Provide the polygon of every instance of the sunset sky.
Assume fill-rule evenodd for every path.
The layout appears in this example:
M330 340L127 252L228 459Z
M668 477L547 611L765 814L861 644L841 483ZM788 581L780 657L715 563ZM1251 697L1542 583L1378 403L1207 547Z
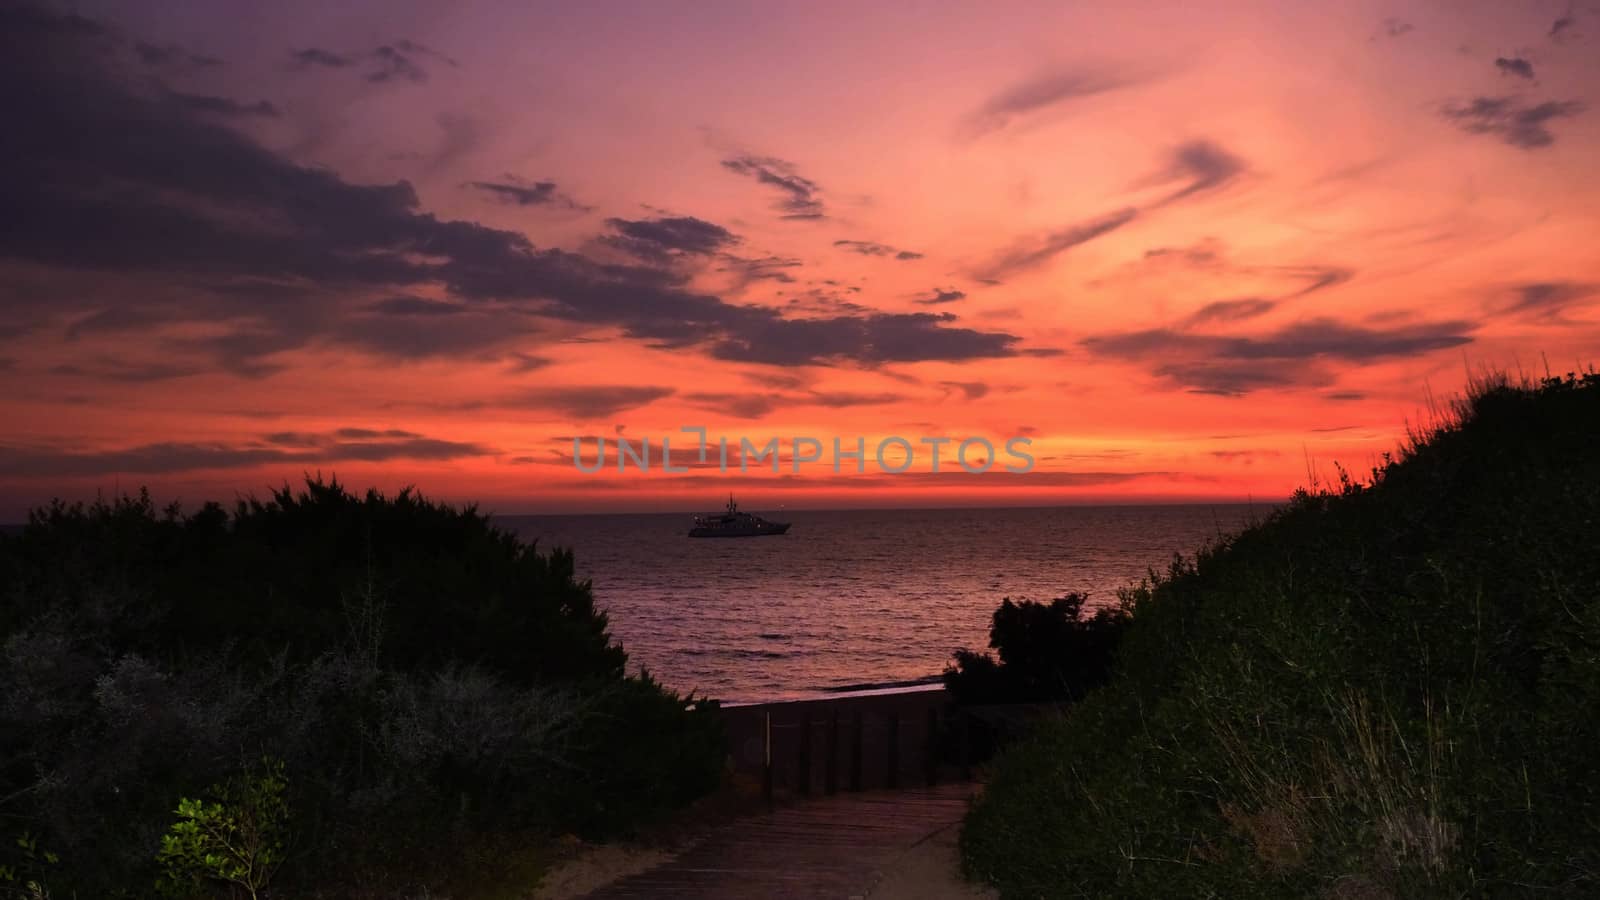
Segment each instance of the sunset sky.
M0 521L18 521L32 504L149 486L158 500L231 499L321 470L355 486L403 487L505 513L713 508L730 489L750 508L1278 499L1336 463L1363 472L1415 422L1484 367L1566 372L1600 357L1600 6L1558 3L743 3L328 2L133 4L0 5L0 422ZM868 441L869 473L834 475L826 461L783 473L579 474L571 462L573 436L687 441L686 425L731 437ZM875 472L869 449L884 436L1031 438L1033 473Z

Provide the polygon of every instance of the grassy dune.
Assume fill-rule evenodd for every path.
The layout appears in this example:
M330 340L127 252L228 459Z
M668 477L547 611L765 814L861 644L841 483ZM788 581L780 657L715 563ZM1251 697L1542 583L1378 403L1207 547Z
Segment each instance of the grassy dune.
M1600 379L1592 374L1527 385L1485 382L1366 477L1307 489L1271 518L1129 593L1133 616L1112 681L997 762L989 789L965 822L961 849L968 874L998 885L1006 897L1274 898L1573 897L1600 895Z

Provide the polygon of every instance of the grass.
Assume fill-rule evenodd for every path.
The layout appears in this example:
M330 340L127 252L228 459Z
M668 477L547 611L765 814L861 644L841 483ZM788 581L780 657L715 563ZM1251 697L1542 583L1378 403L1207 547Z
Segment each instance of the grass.
M998 885L1006 897L1377 898L1496 896L1581 897L1600 893L1600 648L1600 378L1590 373L1528 384L1492 376L1412 430L1404 446L1360 481L1341 470L1336 484L1314 484L1269 519L1128 591L1133 614L1109 683L998 760L989 787L966 821L961 845L968 874Z

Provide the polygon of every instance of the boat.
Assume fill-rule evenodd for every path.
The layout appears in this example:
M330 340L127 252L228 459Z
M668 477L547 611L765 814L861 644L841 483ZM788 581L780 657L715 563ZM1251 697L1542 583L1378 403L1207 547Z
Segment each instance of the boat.
M688 533L689 537L745 537L781 535L788 531L790 523L772 522L750 513L739 511L734 498L730 495L725 512L712 515L696 516L692 527Z

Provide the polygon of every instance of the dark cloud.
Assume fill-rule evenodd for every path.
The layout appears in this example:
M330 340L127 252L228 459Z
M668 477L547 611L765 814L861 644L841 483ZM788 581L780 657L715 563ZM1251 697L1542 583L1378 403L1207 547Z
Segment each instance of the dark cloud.
M605 419L624 411L641 407L673 394L674 390L666 387L639 385L589 385L583 386L533 388L510 395L484 405L502 408L534 409L561 413L577 420Z
M922 305L941 305L960 301L967 296L964 292L954 289L939 289L935 288L930 296L913 301Z
M228 469L268 465L301 465L347 461L376 462L394 459L443 460L490 455L495 451L478 444L435 439L409 432L347 429L325 434L278 433L258 441L238 443L158 443L113 450L90 451L55 448L36 448L0 445L0 477L76 477L121 474L161 474L199 470Z
M520 352L511 352L507 358L510 363L509 368L512 373L521 374L536 371L552 365L555 361L547 357Z
M750 382L771 388L785 390L797 390L804 387L808 383L806 378L799 375L784 372L764 371L741 372L740 377Z
M777 395L761 393L698 392L682 395L684 400L694 405L721 413L735 418L752 419L762 418L779 406Z
M891 257L897 260L904 261L916 260L923 258L923 254L907 250L900 250L892 246L875 242L855 240L834 240L833 245L844 250L866 256L879 257Z
M409 360L466 355L476 351L487 351L512 339L534 335L538 330L530 317L512 310L468 307L454 304L419 301L409 304L396 303L397 298L377 315L351 315L332 327L331 336L340 343L359 348L379 356Z
M1247 170L1243 161L1210 141L1196 140L1181 145L1172 152L1166 169L1159 178L1163 181L1186 180L1187 184L1157 204L1164 205L1203 192L1223 188Z
M792 163L773 157L760 157L745 155L721 161L722 166L730 171L754 178L760 183L776 188L783 196L778 205L784 219L825 219L824 206L820 198L820 188L816 183L799 175Z
M1554 41L1560 42L1570 36L1576 25L1576 19L1573 10L1569 7L1568 11L1552 23L1548 36Z
M780 408L803 406L820 406L830 408L843 408L889 404L905 401L904 395L887 393L809 391L784 393L768 392L696 392L682 395L682 399L692 404L737 418L756 419L761 418Z
M966 400L978 400L990 393L990 387L986 383L978 382L942 381L939 385L949 391L959 391Z
M730 254L726 254L721 257L722 264L716 271L731 273L737 277L739 289L752 282L768 280L786 284L795 283L798 279L790 272L803 266L803 261L796 258L772 255L754 258L745 258Z
M1367 363L1390 358L1411 357L1472 342L1470 323L1456 321L1416 324L1387 329L1369 329L1324 318L1298 322L1258 336L1207 335L1163 328L1107 334L1084 339L1081 343L1090 352L1102 357L1154 362L1156 377L1200 392L1235 395L1266 387L1325 384L1329 379L1323 362Z
M422 63L422 59L432 59L454 67L459 64L453 59L417 42L403 39L390 44L381 45L364 54L346 54L315 47L310 47L290 52L291 60L297 68L319 67L337 69L347 69L359 66L365 66L364 80L374 83L399 82L423 83L429 79L429 71Z
M1207 238L1195 244L1185 247L1159 247L1145 250L1143 260L1164 262L1172 261L1196 268L1211 268L1224 262L1221 242L1214 238Z
M113 306L95 311L74 321L67 329L67 337L72 340L91 335L121 332L131 330L140 330L163 322L163 317L151 311L127 306Z
M973 276L986 282L997 282L1005 278L1041 265L1060 253L1113 231L1133 220L1139 214L1137 209L1128 207L1045 235L1020 242L977 271Z
M8 28L13 27L20 33L24 31L50 39L60 37L79 39L106 37L112 35L112 30L100 22L70 12L59 12L25 2L7 4L3 12L3 21Z
M1240 321L1260 316L1276 308L1276 301L1257 298L1245 298L1243 299L1217 301L1204 305L1184 320L1185 325L1192 327L1211 323Z
M203 374L205 370L196 366L159 362L135 361L113 357L103 357L90 362L60 364L51 368L49 373L62 376L88 378L96 381L137 384L169 380Z
M739 238L721 226L693 217L681 216L639 220L608 218L605 224L615 232L600 238L601 242L646 262L662 265L684 256L703 257L710 256L738 243Z
M1552 281L1527 283L1516 286L1512 292L1512 301L1503 309L1507 313L1536 316L1558 316L1565 312L1568 308L1600 293L1600 285L1589 283Z
M496 182L478 181L468 182L467 186L486 193L503 202L519 206L532 206L556 203L561 199L556 183L551 181L524 182L507 177L508 181Z
M182 69L196 69L211 68L223 65L223 61L219 58L191 52L175 44L155 44L137 40L134 45L134 53L143 64L157 68Z
M832 408L844 408L890 404L902 402L907 398L903 395L885 392L872 393L839 391L827 392L810 392L807 403Z
M462 314L467 308L458 303L407 296L397 296L382 300L372 305L371 309L376 312L398 315L433 316Z
M1517 98L1507 97L1477 97L1469 103L1448 105L1441 110L1444 117L1467 133L1495 135L1509 145L1524 149L1535 149L1551 145L1555 139L1548 126L1554 120L1574 117L1584 110L1584 105L1576 101L1548 101L1527 107Z
M1535 79L1535 73L1531 62L1522 58L1515 58L1497 57L1493 63L1502 75L1510 75L1530 80Z
M400 39L394 43L393 47L399 52L415 56L428 57L444 63L453 68L460 66L457 60L433 48L408 39Z
M1340 285L1354 277L1355 271L1346 268L1330 266L1309 266L1305 267L1288 267L1280 270L1307 279L1307 284L1302 288L1287 295L1286 298L1295 298Z
M949 325L957 319L952 314L880 314L809 319L758 318L739 334L714 344L711 354L723 360L781 365L803 365L852 359L868 365L935 360L958 361L1018 355L1016 335L982 331Z
M0 131L0 196L0 257L38 267L117 276L131 293L140 284L164 284L161 302L75 291L49 298L69 313L135 305L172 322L215 324L220 333L183 343L184 350L209 353L239 373L269 373L272 355L319 341L349 343L405 355L422 350L427 323L458 322L439 335L441 343L481 358L497 329L507 341L532 329L531 317L551 318L667 347L703 347L722 359L788 365L978 359L1018 355L1015 335L958 327L954 315L855 314L790 320L774 309L737 305L689 288L683 275L659 266L611 264L569 251L536 248L523 234L427 214L410 183L354 184L325 169L300 166L138 80L124 81L78 35L83 29L49 16L37 27L8 7L0 11L0 114L10 126ZM374 297L433 293L473 308L475 314L431 315L370 308ZM724 265L747 279L787 276L798 259L735 260L723 254ZM84 134L117 135L117 140L82 140Z
M961 131L968 137L978 137L1001 130L1029 116L1073 100L1111 91L1134 84L1139 80L1126 74L1100 69L1079 68L1046 72L1013 85L993 95L963 120Z
M1158 364L1152 372L1158 379L1196 394L1231 397L1244 395L1256 390L1313 387L1330 383L1332 377L1320 366L1305 364L1279 368L1264 367L1257 363L1234 361L1200 361Z
M345 68L354 64L355 60L349 57L319 48L311 47L291 52L291 59L299 66L318 66L332 68Z
M169 95L172 100L186 108L197 112L214 114L225 117L263 117L274 118L280 115L279 109L270 102L263 100L252 103L243 103L227 98L215 96L189 94L173 92Z
M411 54L391 45L384 45L375 49L371 55L373 67L365 76L368 81L378 83L403 80L415 83L425 82L428 78L428 73Z
M1166 329L1150 329L1084 339L1084 346L1104 355L1135 356L1199 349L1214 358L1264 360L1327 357L1356 363L1397 356L1410 356L1470 343L1471 324L1454 321L1403 326L1386 330L1362 328L1322 317L1296 323L1259 337L1204 336Z
M846 294L838 291L820 288L810 288L787 298L784 308L786 312L828 316L843 314L872 314L872 308L848 299Z
M1399 19L1391 17L1383 20L1382 25L1383 30L1386 35L1392 38L1402 36L1414 30L1414 26L1410 23Z

